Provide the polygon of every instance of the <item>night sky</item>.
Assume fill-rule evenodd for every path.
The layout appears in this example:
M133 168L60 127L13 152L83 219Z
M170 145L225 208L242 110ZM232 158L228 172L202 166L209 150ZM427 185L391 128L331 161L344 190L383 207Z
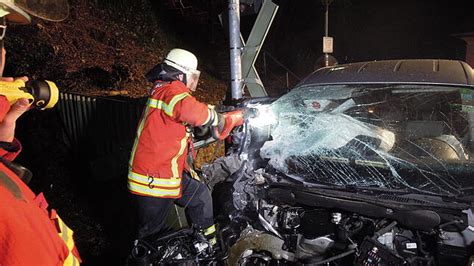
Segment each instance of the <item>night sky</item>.
M329 35L334 37L334 55L339 63L344 63L373 60L408 58L429 58L464 59L465 53L465 45L463 41L451 35L458 33L474 32L474 9L472 0L433 1L425 0L421 1L407 0L390 1L370 0L335 0L330 7ZM302 75L309 73L314 68L313 63L322 55L322 37L324 33L324 7L321 1L311 0L299 0L297 1L280 1L280 8L270 32L265 48L286 64L289 68ZM243 18L244 28L247 22L252 18Z

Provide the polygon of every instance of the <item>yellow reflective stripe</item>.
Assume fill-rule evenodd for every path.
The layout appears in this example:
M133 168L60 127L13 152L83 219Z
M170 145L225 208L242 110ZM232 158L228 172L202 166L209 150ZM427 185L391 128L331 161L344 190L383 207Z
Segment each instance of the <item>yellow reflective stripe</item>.
M137 185L135 186L146 188L153 190L169 191L174 192L172 191L179 190L180 188L180 186L172 187L170 188L166 187L150 186L147 184L143 184L134 182L130 182L130 179L128 183L128 184Z
M200 178L198 174L191 168L190 171L191 177L196 180L199 181L200 181Z
M168 106L169 106L170 110L170 115L172 115L172 110L173 112L174 107L177 103L179 101L183 99L188 96L190 96L190 94L186 92L186 93L179 94L173 97Z
M181 174L179 171L177 161L179 157L183 154L185 149L187 145L187 141L189 134L190 133L186 133L185 137L180 141L180 148L178 152L172 159L171 163L171 167L172 175L175 176L181 176Z
M149 112L149 106L146 106L137 131L137 133L132 150L130 159L129 164L129 168L133 167L132 166L135 155L136 150L139 140L140 137L143 130L144 125Z
M79 260L73 255L72 251L70 251L67 258L66 259L63 264L65 266L77 266L75 265L79 266L80 264Z
M161 100L154 99L150 98L148 100L148 106L154 108L160 109L164 111L168 116L172 116L174 107L179 101L190 95L190 94L186 92L187 93L182 93L174 96L171 100L169 104L167 104Z
M150 186L151 185L163 187L172 187L174 188L180 185L181 182L179 177L165 178L150 177L129 171L128 177L129 179L142 184L147 185L151 182Z
M57 217L61 232L59 234L66 244L68 248L68 249L72 249L74 247L74 243L72 235L73 235L73 231L69 228L67 226L58 215Z
M146 195L153 196L161 197L166 196L179 196L180 192L180 186L175 189L161 189L156 187L152 188L149 187L145 185L141 185L133 182L128 182L128 187L130 191Z
M58 218L58 223L60 227L61 232L60 233L59 232L60 236L66 244L69 250L69 240L68 231L65 225L59 217Z
M212 234L216 232L216 228L215 225L213 225L204 230L204 235L207 235L205 236Z
M62 238L66 245L69 251L68 255L63 264L63 265L68 266L73 266L78 265L80 264L79 260L75 257L72 251L74 249L73 232L62 220L59 216L57 216L58 222L58 224L60 227L61 232L59 232L59 236Z
M216 237L214 237L210 239L209 242L210 242L212 246L216 245L217 241Z

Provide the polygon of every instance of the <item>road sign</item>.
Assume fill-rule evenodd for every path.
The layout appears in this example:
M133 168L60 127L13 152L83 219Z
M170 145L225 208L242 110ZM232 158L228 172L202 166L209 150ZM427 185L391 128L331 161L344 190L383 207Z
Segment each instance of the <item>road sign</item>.
M323 37L323 53L333 53L333 38L331 37Z

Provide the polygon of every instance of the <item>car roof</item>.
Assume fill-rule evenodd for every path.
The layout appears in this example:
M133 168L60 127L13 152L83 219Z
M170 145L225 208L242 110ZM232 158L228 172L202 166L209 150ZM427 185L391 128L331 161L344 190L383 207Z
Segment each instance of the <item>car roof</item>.
M363 62L339 65L318 69L302 81L295 87L304 87L310 85L352 84L424 84L474 87L474 70L466 63L461 61L453 60L423 59L407 59L405 60L390 60Z

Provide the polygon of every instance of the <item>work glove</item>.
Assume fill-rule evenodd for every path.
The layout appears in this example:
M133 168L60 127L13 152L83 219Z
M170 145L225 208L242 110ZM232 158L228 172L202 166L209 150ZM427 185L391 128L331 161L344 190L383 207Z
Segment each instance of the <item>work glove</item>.
M244 122L244 111L242 110L233 110L235 111L228 112L221 114L219 114L219 122L217 126L213 126L211 129L212 136L217 140L222 140L228 137L233 128L234 128L243 124Z

